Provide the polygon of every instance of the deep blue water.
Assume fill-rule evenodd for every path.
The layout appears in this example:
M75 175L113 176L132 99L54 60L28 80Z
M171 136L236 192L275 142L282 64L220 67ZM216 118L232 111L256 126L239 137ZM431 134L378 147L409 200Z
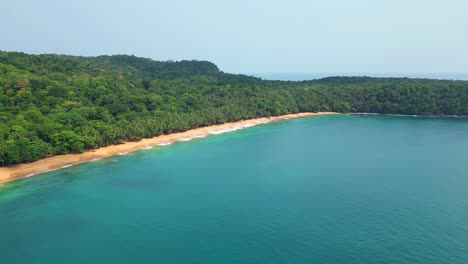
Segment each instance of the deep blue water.
M124 156L113 157L33 177L5 185L0 191L0 263L102 263L348 263L410 263L415 264L468 263L468 119L369 116L368 117L324 116L272 123L240 131L172 145L158 149L144 150Z

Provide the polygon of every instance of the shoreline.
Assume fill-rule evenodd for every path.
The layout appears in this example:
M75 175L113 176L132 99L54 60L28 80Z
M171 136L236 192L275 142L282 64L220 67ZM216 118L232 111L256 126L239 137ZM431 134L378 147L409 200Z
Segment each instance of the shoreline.
M318 112L316 113L308 112L302 113L290 114L273 117L264 117L245 120L197 128L181 132L165 135L161 135L150 138L146 138L133 142L126 142L122 144L108 146L92 150L88 150L82 153L61 155L44 158L31 163L20 164L10 167L0 167L0 187L5 183L47 172L69 167L80 163L96 161L100 159L117 155L124 155L128 153L143 149L149 149L155 147L162 147L177 142L182 142L213 135L221 134L255 126L261 124L296 118L339 114L335 112Z

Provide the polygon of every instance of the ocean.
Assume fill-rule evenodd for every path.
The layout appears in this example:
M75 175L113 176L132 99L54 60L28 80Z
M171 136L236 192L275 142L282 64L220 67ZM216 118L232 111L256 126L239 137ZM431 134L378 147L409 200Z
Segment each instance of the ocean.
M468 264L468 118L439 118L387 116L351 116L339 115L296 119L272 123L237 131L103 159L43 174L6 184L0 188L0 264L39 263L204 263L359 263Z

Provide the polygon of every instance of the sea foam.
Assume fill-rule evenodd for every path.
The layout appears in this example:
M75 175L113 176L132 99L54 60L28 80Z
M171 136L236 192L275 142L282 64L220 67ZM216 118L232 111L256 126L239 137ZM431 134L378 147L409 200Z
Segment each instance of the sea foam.
M242 126L245 128L247 128L252 127L256 125L255 123L247 123Z
M238 126L240 125L220 130L218 130L208 131L208 134L211 134L216 135L225 133L230 132L231 132L244 128L243 126Z
M193 139L193 137L189 137L185 138L181 138L175 139L178 141L184 142L189 141Z
M266 124L272 122L270 121L258 121L255 123L260 124Z

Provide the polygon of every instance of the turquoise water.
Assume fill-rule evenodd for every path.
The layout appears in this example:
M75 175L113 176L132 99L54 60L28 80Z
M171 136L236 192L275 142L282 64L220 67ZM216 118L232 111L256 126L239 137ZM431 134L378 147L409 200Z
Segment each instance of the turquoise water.
M231 263L438 263L468 263L468 119L393 117L376 116L368 117L325 116L277 122L240 131L172 145L160 149L144 150L128 155L109 158L33 177L5 185L0 192L0 263Z

